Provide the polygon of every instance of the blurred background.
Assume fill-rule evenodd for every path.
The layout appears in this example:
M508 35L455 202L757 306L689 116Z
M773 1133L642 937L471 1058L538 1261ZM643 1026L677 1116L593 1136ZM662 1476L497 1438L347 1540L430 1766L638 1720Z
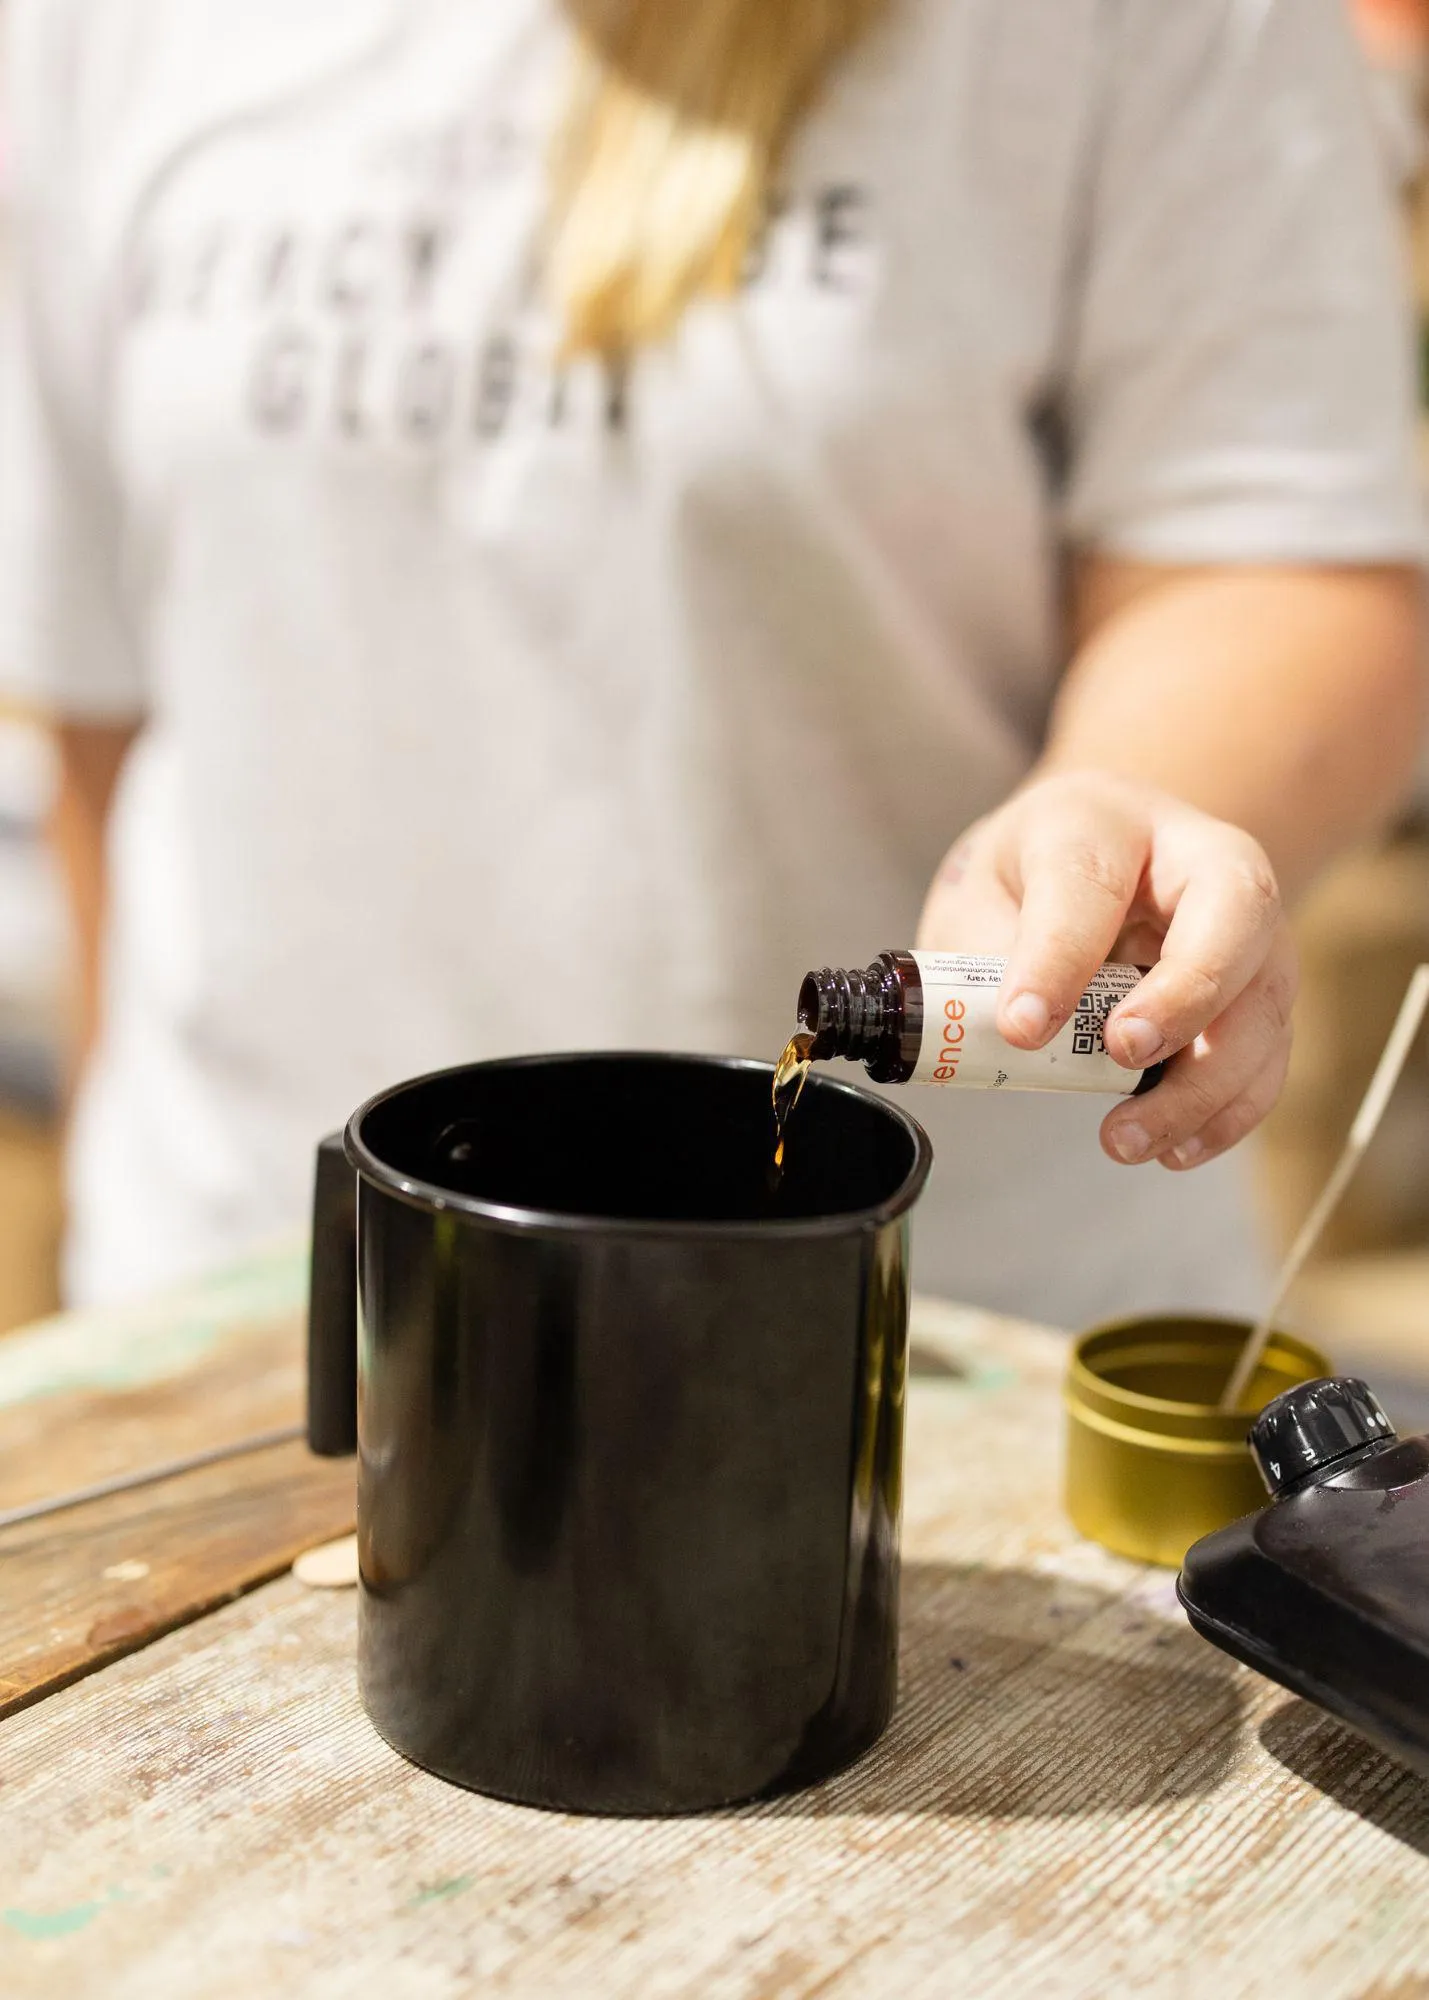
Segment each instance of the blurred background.
M1429 759L1421 757L1418 792L1394 835L1378 849L1350 857L1324 879L1299 916L1305 977L1290 1086L1260 1145L1260 1178L1265 1226L1277 1251L1286 1245L1333 1163L1414 965L1429 958ZM1337 1361L1429 1393L1429 1034L1422 1035L1373 1146L1291 1303L1297 1325L1323 1339ZM1419 322L1424 402L1421 461L1429 497L1429 5L1423 0L1353 0L1392 168L1403 184L1406 251Z
M1424 760L1416 798L1384 844L1349 858L1324 880L1299 917L1305 976L1292 1078L1282 1105L1257 1145L1263 1227L1274 1250L1284 1249L1333 1162L1415 963L1429 958L1429 763ZM70 982L65 925L44 835L53 778L46 736L35 720L0 707L0 1333L54 1309L62 1212L59 1164ZM1423 1035L1372 1150L1293 1301L1288 1319L1323 1340L1341 1365L1358 1365L1429 1404L1429 1039ZM1383 134L1388 168L1402 186L1406 261L1417 302L1429 385L1429 0L1346 0L1356 16ZM0 286L4 285L3 155L0 150ZM1426 391L1423 464L1429 505L1429 395Z

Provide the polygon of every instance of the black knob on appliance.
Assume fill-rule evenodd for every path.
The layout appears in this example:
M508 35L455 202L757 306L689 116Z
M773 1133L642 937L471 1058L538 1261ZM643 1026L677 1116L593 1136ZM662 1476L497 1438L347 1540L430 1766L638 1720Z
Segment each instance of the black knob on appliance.
M1249 1444L1267 1488L1274 1495L1293 1489L1320 1469L1395 1440L1394 1427L1366 1383L1357 1377L1342 1376L1317 1379L1280 1394L1264 1408L1249 1432Z

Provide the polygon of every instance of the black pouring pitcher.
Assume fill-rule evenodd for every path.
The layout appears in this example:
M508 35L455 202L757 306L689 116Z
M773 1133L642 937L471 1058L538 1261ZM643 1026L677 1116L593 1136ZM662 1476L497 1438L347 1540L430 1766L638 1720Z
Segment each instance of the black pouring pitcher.
M324 1455L358 1451L361 1693L371 1719L393 1747L441 1776L504 1798L560 1809L630 1813L684 1812L815 1781L862 1753L884 1729L895 1698L899 1514L908 1299L908 1214L928 1175L931 1147L912 1118L870 1093L814 1076L792 1121L783 1183L771 1184L771 1068L757 1063L659 1055L578 1055L484 1063L405 1083L369 1101L318 1154L310 1328L310 1445Z
M1266 1508L1201 1539L1188 1551L1178 1583L1179 1597L1195 1630L1228 1653L1348 1722L1388 1754L1429 1778L1429 1436L1400 1438L1368 1385L1357 1376L1325 1377L1289 1390L1265 1406L1248 1433L1252 1452L1272 1499Z

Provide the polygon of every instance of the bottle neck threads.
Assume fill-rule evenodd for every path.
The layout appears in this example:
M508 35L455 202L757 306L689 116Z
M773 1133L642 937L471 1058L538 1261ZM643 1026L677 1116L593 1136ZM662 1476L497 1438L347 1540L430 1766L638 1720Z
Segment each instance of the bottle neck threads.
M798 998L798 1021L813 1037L809 1055L818 1061L836 1057L865 1062L876 1059L901 1021L901 990L890 969L876 963L864 970L826 968L806 974Z

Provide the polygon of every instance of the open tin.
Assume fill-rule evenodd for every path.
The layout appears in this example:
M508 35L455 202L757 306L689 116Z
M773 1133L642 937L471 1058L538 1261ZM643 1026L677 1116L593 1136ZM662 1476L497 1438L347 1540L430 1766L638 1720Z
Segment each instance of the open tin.
M1077 1530L1119 1554L1176 1568L1192 1542L1263 1505L1266 1496L1245 1439L1254 1414L1283 1390L1334 1372L1330 1359L1309 1343L1282 1331L1273 1334L1240 1410L1224 1414L1215 1407L1251 1324L1239 1320L1171 1315L1128 1318L1084 1332L1073 1347L1064 1388L1067 1417L1064 1503Z

